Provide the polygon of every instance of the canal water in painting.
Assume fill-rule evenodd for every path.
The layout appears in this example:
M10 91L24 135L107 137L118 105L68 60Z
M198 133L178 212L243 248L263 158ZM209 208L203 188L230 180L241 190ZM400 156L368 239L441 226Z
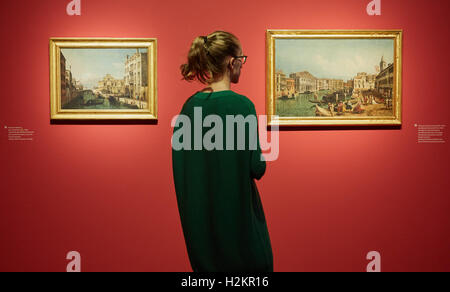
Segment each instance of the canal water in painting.
M277 98L276 103L277 114L281 117L290 117L294 116L311 117L316 117L316 104L326 110L329 106L325 103L315 103L315 93L303 93L285 98ZM317 92L318 100L323 100L323 97L332 93L330 90L322 90ZM350 100L350 96L346 95L344 101Z
M100 94L96 94L91 90L83 90L85 91L78 92L77 96L68 103L64 105L63 109L82 109L91 110L124 109L135 109L144 108L144 103L136 100L130 100L127 102L123 102L123 100L128 98L122 97L118 97L112 96L106 97Z

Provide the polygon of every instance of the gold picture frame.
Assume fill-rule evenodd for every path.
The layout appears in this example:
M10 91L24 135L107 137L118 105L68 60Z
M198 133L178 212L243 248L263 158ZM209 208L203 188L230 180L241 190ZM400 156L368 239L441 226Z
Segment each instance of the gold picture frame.
M49 43L50 57L50 120L157 120L157 39L151 38L140 39L136 38L51 38ZM108 71L114 71L119 77Z
M380 31L358 30L272 30L268 29L266 33L266 54L267 58L266 71L266 111L268 118L268 126L343 126L347 125L376 126L397 126L402 124L402 30L386 30ZM359 67L355 65L354 70L368 67L365 63L374 58L363 58L357 54L360 47L362 56L372 53L377 53L385 52L392 57L392 65L384 61L385 56L376 56L381 58L379 67L374 64L375 74L355 71L354 78L346 81L342 78L324 75L331 72L333 67L334 76L340 74L339 68L346 68L341 72L349 77L351 70L342 59L353 56L350 52L354 52L360 60ZM313 75L312 70L318 72L323 76L318 77ZM288 68L291 72L284 73L282 66ZM300 64L304 66L295 67Z

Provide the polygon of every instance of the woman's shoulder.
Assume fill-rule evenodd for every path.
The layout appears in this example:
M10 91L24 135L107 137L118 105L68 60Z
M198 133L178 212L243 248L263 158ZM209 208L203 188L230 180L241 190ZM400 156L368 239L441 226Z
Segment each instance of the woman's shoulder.
M253 105L253 102L246 96L233 91L230 91L232 95L236 96L236 98L237 98L248 104Z
M255 107L253 102L247 96L237 93L233 91L230 91L230 96L234 97L233 98L229 100L231 100L235 101L239 105L247 107L250 111L254 109Z

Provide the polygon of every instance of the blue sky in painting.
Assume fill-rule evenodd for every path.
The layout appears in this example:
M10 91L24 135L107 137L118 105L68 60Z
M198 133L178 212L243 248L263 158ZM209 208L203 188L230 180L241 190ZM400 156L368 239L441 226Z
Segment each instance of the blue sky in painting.
M379 66L382 55L387 63L392 63L394 58L394 41L391 39L284 39L277 39L275 43L276 49L276 70L282 70L287 74L298 72L307 71L319 78L329 78L342 79L345 81L352 79L359 72L365 72L371 74L376 74L376 66Z
M92 88L97 85L97 82L102 79L107 73L118 79L123 79L125 72L125 63L127 55L131 56L136 53L136 49L69 49L65 48L60 50L66 59L66 68L71 67L73 78L80 81L87 88ZM141 53L146 52L148 49L139 49Z

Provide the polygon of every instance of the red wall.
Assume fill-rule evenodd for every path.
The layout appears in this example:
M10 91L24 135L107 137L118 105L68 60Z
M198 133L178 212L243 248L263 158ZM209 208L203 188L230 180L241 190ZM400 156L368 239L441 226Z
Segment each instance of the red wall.
M449 99L446 93L449 61L448 24L449 1L382 0L382 16L370 17L364 12L369 0L330 0L230 1L82 0L82 17L70 17L65 14L65 7L69 0L1 1L1 73L0 126L1 132L0 271L65 271L67 251L76 250L82 254L82 271L190 271L176 204L171 165L171 118L180 111L183 101L200 86L181 82L178 67L185 59L192 38L220 29L233 32L242 40L245 54L249 56L240 84L232 89L248 96L255 104L259 115L265 113L265 29L404 29L403 76L403 129L339 129L280 131L280 159L269 163L266 174L258 184L265 210L273 247L276 271L366 271L366 253L373 250L381 252L383 271L417 271L450 270L449 200L449 144L418 144L415 124L449 124ZM158 64L159 120L158 125L120 124L51 124L49 118L49 74L48 41L50 37L78 37L157 37L159 42ZM33 142L8 141L4 126L21 126L36 131Z

